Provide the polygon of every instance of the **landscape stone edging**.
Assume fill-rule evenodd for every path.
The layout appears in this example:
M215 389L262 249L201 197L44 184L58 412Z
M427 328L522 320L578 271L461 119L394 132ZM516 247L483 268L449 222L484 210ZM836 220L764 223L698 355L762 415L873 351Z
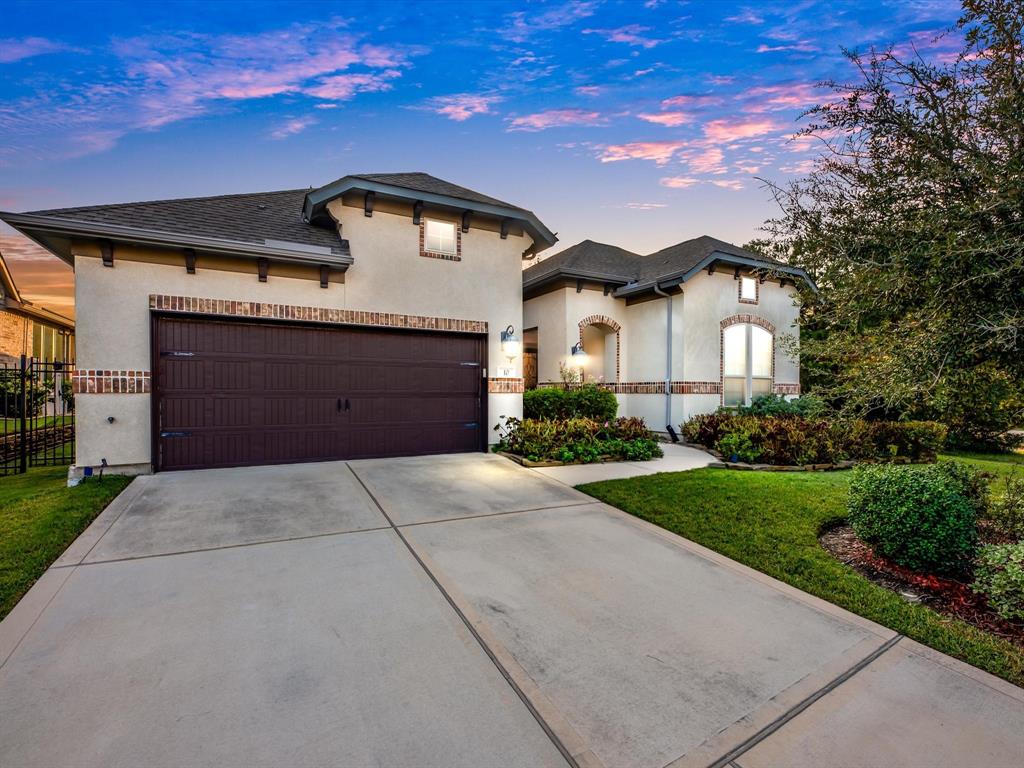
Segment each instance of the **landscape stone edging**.
M533 461L518 455L502 451L496 451L495 453L528 468L537 468L567 466L577 466L587 464L620 463L628 460L623 459L604 457L598 459L592 462L561 462L552 460L540 461Z

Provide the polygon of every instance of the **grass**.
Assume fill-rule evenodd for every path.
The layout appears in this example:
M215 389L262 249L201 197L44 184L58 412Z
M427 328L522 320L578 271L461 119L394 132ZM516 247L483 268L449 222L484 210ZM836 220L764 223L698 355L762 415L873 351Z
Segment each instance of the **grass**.
M30 469L26 474L0 478L0 620L7 614L49 566L128 483L131 478L110 476L101 480L91 480L74 488L66 487L67 467L60 466Z
M820 547L817 538L822 525L844 517L849 473L782 473L729 471L707 469L580 485L580 490L627 512L698 543L724 555L1018 685L1024 685L1024 649L961 621L946 617L922 605L908 603L892 591L876 585L837 560ZM959 455L954 458L989 471L1004 473L1013 467L983 455Z

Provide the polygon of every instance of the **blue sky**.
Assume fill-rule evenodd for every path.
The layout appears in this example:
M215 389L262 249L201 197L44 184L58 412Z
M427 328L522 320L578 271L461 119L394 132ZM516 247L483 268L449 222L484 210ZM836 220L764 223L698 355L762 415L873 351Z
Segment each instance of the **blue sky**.
M422 170L533 209L561 238L561 248L589 237L645 253L702 233L742 244L775 209L757 176L781 180L806 172L817 149L812 142L792 140L801 112L826 95L814 86L820 80L850 76L840 49L888 45L942 60L959 47L953 36L937 39L959 16L959 5L945 0L866 2L714 2L575 0L569 2L263 3L2 3L0 34L0 209L13 210L315 186L351 172ZM63 288L33 275L52 274L6 232L2 242L24 291L52 303Z

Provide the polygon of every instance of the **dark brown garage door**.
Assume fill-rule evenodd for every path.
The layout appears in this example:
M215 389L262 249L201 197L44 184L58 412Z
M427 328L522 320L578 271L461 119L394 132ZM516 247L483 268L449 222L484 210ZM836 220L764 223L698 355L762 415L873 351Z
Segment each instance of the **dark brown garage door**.
M159 316L156 320L156 468L165 470L473 451L482 448L482 363L485 345L483 337L426 332L221 321Z

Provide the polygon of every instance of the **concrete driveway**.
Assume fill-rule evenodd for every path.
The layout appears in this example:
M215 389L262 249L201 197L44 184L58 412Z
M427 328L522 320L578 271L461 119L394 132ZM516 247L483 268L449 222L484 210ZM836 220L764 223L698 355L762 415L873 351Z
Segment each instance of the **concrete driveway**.
M1024 751L1024 692L580 494L567 486L495 456L465 455L165 474L137 479L45 575L0 627L0 765L25 766L433 766L774 766L1017 766Z

